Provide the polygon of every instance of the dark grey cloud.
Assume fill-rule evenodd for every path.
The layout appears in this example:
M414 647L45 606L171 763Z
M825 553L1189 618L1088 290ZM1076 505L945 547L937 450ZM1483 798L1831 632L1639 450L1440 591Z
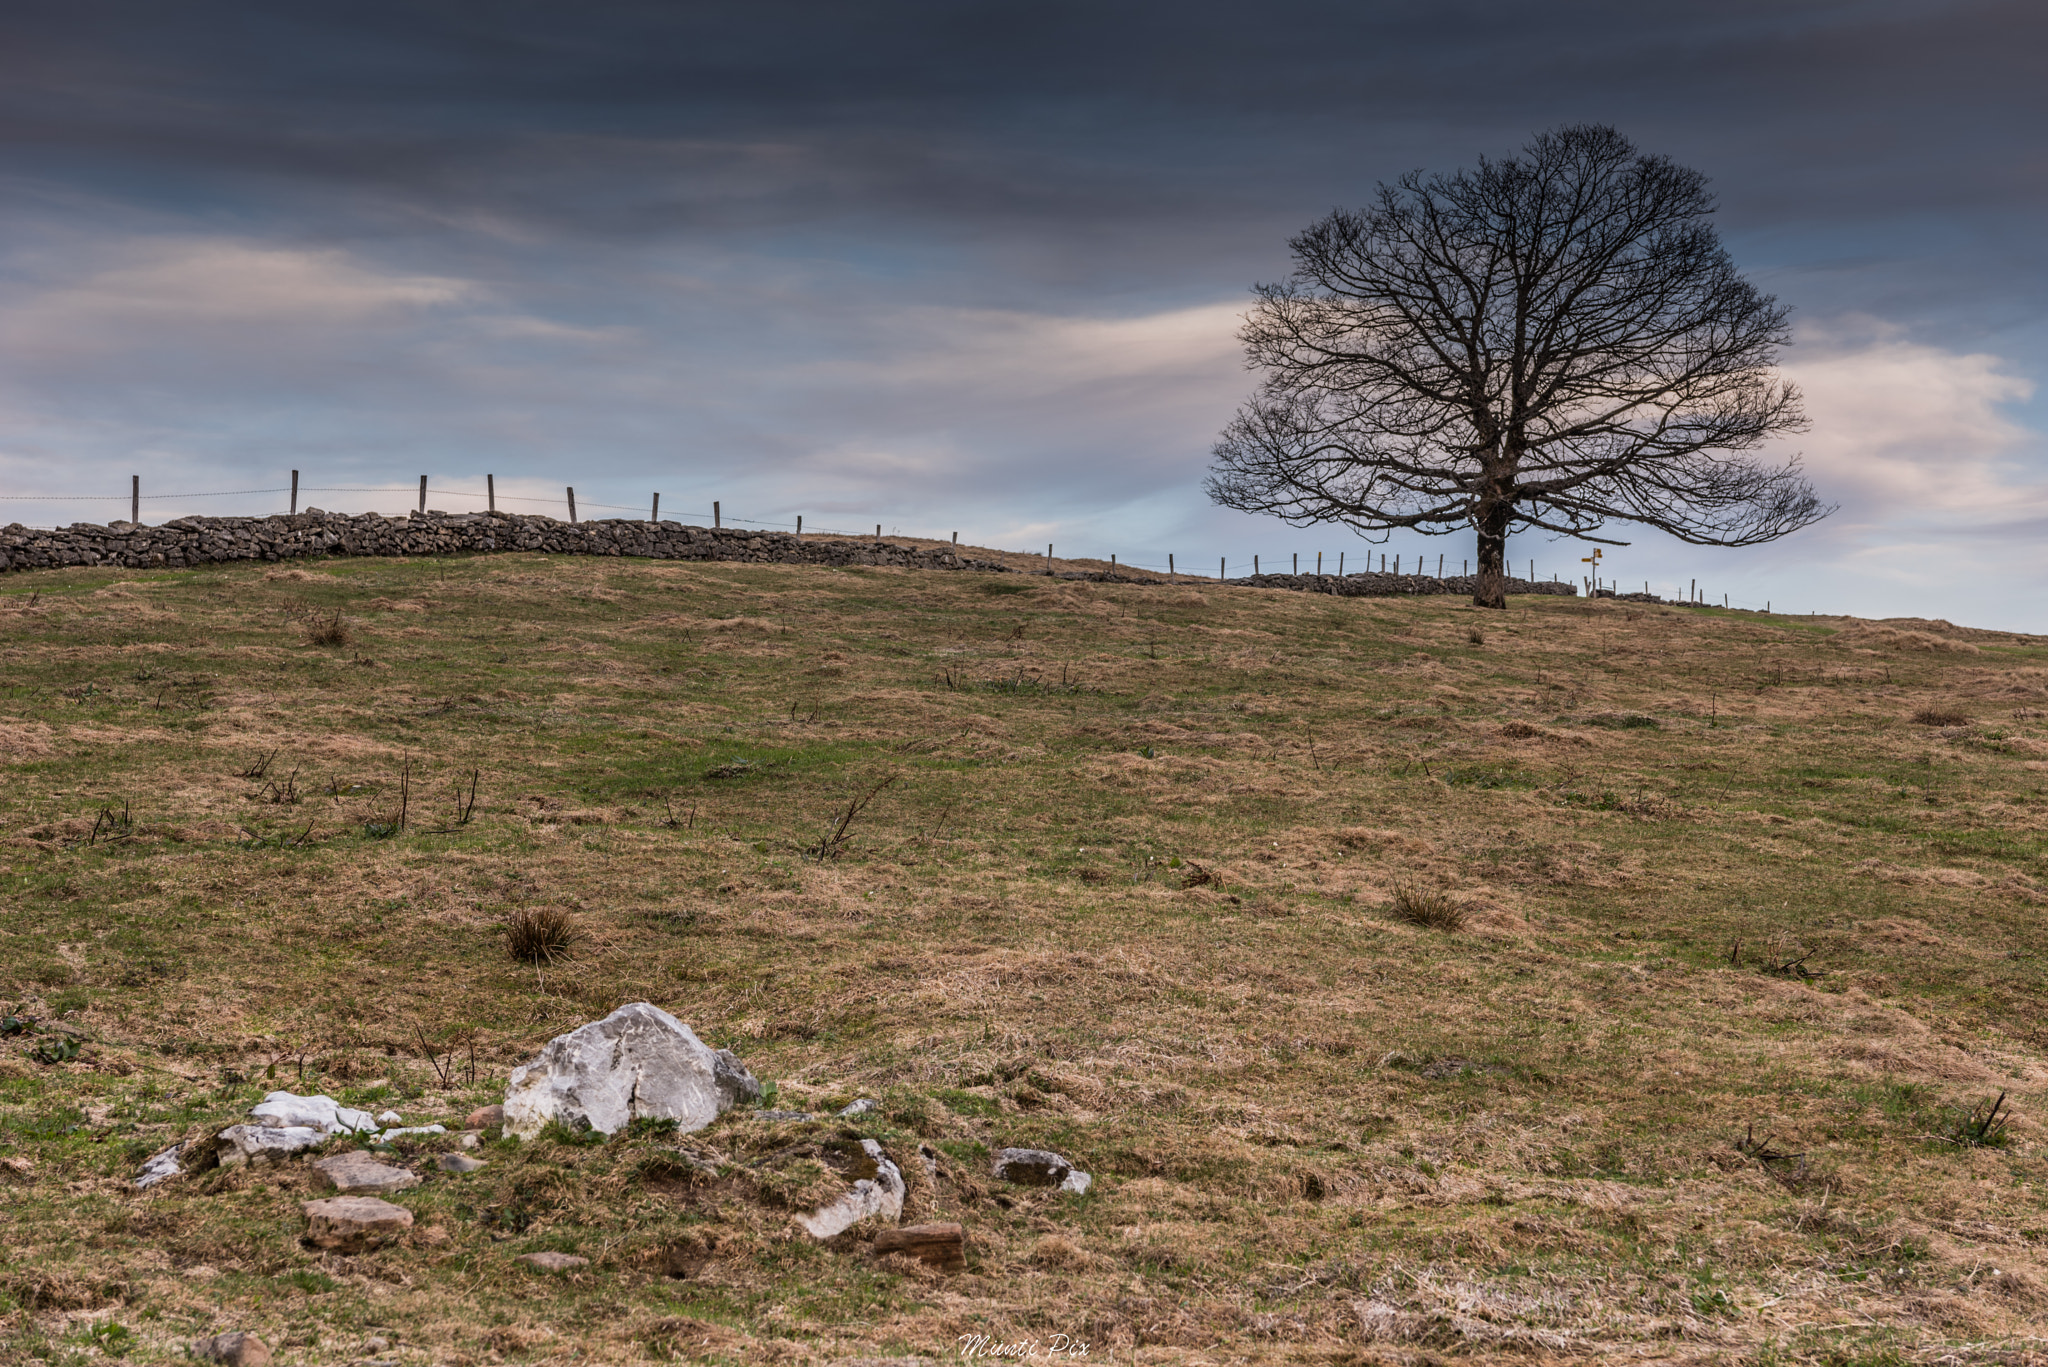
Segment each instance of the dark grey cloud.
M1525 4L365 3L330 7L16 1L0 70L0 483L46 491L111 480L137 462L219 488L288 461L387 475L488 469L544 487L573 465L583 483L725 492L770 516L802 507L957 522L995 536L1125 537L1127 551L1282 545L1297 534L1206 509L1197 491L1208 440L1247 386L1228 336L1247 284L1284 274L1289 234L1406 169L1464 166L1564 121L1601 120L1713 177L1736 258L1796 308L1823 388L1851 412L1872 373L1926 388L1900 430L1973 432L1968 451L1928 437L1866 480L1850 448L1817 430L1815 449L1859 520L1809 544L1880 546L1915 458L1972 471L1951 522L1987 499L2025 508L2044 472L2027 386L2048 367L2048 241L2039 232L2048 186L2035 144L2048 119L2048 12L2033 4L1882 0L1649 7L1636 3ZM1796 565L1796 541L1742 564Z

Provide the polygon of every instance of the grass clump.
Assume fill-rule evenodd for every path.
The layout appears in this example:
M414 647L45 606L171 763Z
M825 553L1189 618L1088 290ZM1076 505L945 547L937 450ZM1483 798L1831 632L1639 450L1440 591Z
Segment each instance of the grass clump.
M304 632L307 643L314 646L335 647L350 645L354 638L341 612L337 610L331 613L321 613L309 614L304 621Z
M1403 885L1395 889L1391 911L1397 920L1422 928L1453 932L1463 929L1468 921L1468 910L1461 901L1438 889Z
M579 937L570 915L560 907L520 907L508 917L505 925L506 949L515 961L543 966L566 958Z
M1932 727L1955 727L1969 725L1970 719L1967 714L1950 708L1927 707L1918 710L1910 716L1913 723Z

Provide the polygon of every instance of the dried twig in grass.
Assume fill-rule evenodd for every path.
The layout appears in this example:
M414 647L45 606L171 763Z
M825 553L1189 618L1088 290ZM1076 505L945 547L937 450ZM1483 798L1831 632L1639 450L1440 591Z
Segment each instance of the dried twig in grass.
M128 801L124 799L120 812L116 814L110 806L103 807L96 818L87 842L90 848L102 837L112 840L125 839L133 835L133 822Z
M550 964L566 956L579 937L567 912L559 907L531 907L516 909L506 921L507 950L513 959L537 965Z
M1181 877L1181 885L1184 890L1214 884L1218 881L1212 871L1190 859L1187 863L1188 872Z
M275 749L257 758L238 772L237 776L245 779L260 780L266 777L269 767L280 750Z
M2002 1147L2010 1140L2005 1128L2011 1113L2005 1109L2006 1092L2002 1091L1997 1098L1987 1103L1979 1103L1967 1115L1960 1118L1942 1138L1960 1147Z
M442 1087L447 1088L453 1085L454 1060L451 1053L445 1066L439 1060L425 1038L423 1028L416 1023L415 1030L423 1055L435 1073Z
M898 776L891 774L882 778L864 793L852 800L839 818L835 828L816 844L807 848L805 852L821 862L834 858L843 852L851 823L881 791L895 782Z
M275 781L267 783L261 793L262 800L275 805L294 805L301 799L295 787L295 779L297 771L296 766L281 784Z
M1448 931L1464 929L1469 914L1463 903L1440 890L1419 888L1409 885L1399 885L1394 891L1391 911L1396 919L1418 927Z

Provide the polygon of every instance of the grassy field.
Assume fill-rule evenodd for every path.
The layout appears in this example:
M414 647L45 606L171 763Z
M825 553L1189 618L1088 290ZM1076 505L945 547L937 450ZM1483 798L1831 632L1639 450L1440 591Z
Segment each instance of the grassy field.
M0 1014L0 1361L176 1361L195 1336L247 1328L292 1363L836 1362L1031 1344L1034 1361L1401 1363L1473 1358L1864 1364L2040 1361L2048 1302L2043 935L2048 876L2048 640L1957 628L1528 598L1490 615L1451 600L1343 600L1209 585L1111 586L1033 577L508 557L142 573L63 570L0 580ZM439 1175L421 1140L408 1241L358 1257L303 1248L304 1166L217 1170L134 1191L143 1157L231 1122L276 1087L456 1124L551 1036L645 999L741 1054L787 1109L881 1100L862 1120L779 1124L737 1112L681 1142L718 1176L679 1160L673 1135L487 1143L474 1176ZM952 1278L872 1252L861 1228L823 1245L794 1230L789 1210L838 1190L831 1154L877 1137L912 1177L909 1215L965 1223L970 1269ZM1009 1144L1058 1149L1097 1178L1087 1196L1002 1187L987 1154ZM567 911L578 938L566 959L536 967L507 953L506 920L539 907ZM551 1248L593 1260L565 1278L512 1261Z

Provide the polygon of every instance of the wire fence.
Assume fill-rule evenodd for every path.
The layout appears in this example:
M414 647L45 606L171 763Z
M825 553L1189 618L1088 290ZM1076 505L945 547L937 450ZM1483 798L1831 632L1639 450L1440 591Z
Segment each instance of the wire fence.
M647 515L647 519L839 537L867 537L869 531L809 525L798 515L793 522L729 517L715 501L710 510L672 511L667 519L660 518L660 493L653 492L647 505L625 505L577 499L573 486L565 486L562 498L496 492L494 476L488 476L482 491L431 486L426 476L408 486L312 486L299 483L296 470L290 485L267 488L162 494L141 492L140 476L132 477L129 494L0 494L0 503L127 503L131 522L139 523L141 504L282 495L290 497L290 513L297 513L303 496L339 494L406 495L424 513L431 498L469 500L480 506L470 511L494 511L500 502L565 508L570 522L578 521L580 509ZM1370 549L1360 552L1264 553L1217 557L1215 580L1249 575L1386 573L1436 578L1462 578L1471 575L1471 559L1424 553ZM1534 559L1526 563L1528 582L1574 583L1589 596L1603 590L1621 597L1636 590L1600 573L1600 551L1577 562L1587 569L1561 575L1554 569L1542 574ZM1769 612L1773 604L1734 604L1730 593L1716 606L1694 578L1683 588L1653 594L1652 581L1643 581L1641 593L1675 603ZM1211 579L1203 563L1181 566L1176 555L1160 563L1128 559L1111 552L1105 560L1112 566L1196 580ZM945 537L917 537L891 527L889 535L944 542ZM1049 564L1054 558L1051 543L1043 554ZM871 534L882 537L884 524L877 523ZM1006 553L1038 556L1036 549ZM61 528L43 525L31 529L53 531ZM1102 555L1077 558L1104 561Z

